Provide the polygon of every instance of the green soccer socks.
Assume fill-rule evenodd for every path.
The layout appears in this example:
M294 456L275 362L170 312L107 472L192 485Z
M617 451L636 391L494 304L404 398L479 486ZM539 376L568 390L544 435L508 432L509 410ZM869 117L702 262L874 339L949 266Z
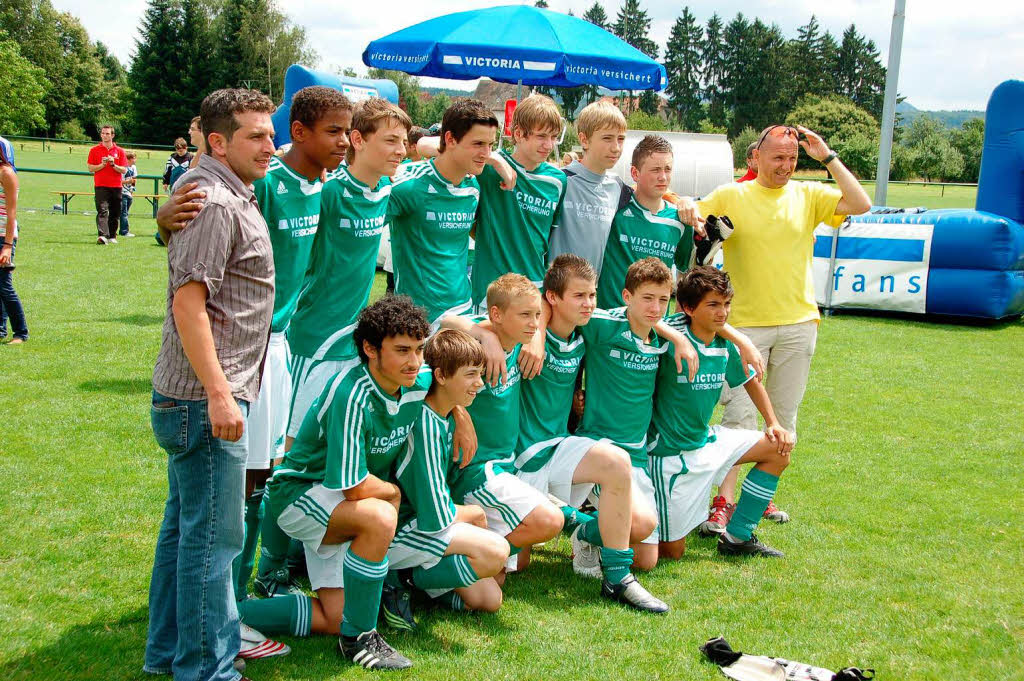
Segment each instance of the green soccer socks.
M345 588L345 597L341 630L343 636L356 637L361 634L375 629L378 617L383 583L388 571L388 560L386 555L382 561L377 562L360 557L349 548L344 557L343 576Z
M748 541L762 517L778 486L779 477L766 472L757 468L752 468L742 484L742 492L732 517L726 529L726 534L740 541Z
M232 573L236 600L240 601L246 598L248 583L254 567L256 547L260 536L260 527L263 514L262 504L264 489L260 488L253 491L252 495L246 498L244 506L244 541L241 553L234 560L232 566Z
M415 568L413 572L413 582L420 589L451 589L469 586L479 580L479 576L475 572L466 555L457 554L444 557L434 566L428 569L420 568Z
M305 637L310 635L312 620L312 598L304 595L290 595L264 599L249 599L237 602L240 618L244 623L265 634L287 634Z
M618 584L630 574L630 566L632 565L634 557L634 551L629 548L620 550L603 547L600 549L601 561L601 570L606 580L612 584Z

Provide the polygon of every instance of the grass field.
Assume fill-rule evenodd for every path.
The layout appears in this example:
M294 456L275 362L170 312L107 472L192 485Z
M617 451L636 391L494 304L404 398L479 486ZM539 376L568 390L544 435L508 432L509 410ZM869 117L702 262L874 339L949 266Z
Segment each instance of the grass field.
M779 490L778 503L793 514L793 523L762 528L762 538L788 555L779 562L719 559L710 540L694 539L685 558L642 577L645 584L674 608L665 618L643 617L597 600L597 583L573 577L566 539L540 549L528 573L510 578L505 606L496 617L420 612L421 632L387 637L417 664L403 679L459 681L485 679L634 679L711 680L723 677L697 653L700 642L724 634L736 649L791 658L835 668L851 664L878 669L880 679L1024 679L1024 592L1019 585L1024 548L1019 535L1024 516L1020 406L1024 325L952 326L919 321L841 315L824 320L801 420L801 441ZM166 489L166 456L154 442L149 424L150 379L164 315L165 253L146 236L98 248L91 217L25 214L15 282L28 314L32 340L24 346L0 347L0 413L6 426L0 445L0 473L8 488L0 498L0 679L141 679L149 571ZM247 673L257 680L370 678L338 659L329 638L285 639L295 650L286 658L251 663ZM150 235L153 221L138 218L133 231ZM43 176L21 176L26 186Z

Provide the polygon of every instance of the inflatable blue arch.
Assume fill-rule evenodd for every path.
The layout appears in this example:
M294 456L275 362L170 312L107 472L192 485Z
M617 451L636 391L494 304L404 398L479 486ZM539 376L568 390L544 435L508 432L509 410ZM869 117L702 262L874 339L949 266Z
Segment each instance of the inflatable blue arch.
M396 104L400 103L397 85L393 81L385 79L367 79L337 75L332 73L311 70L295 63L287 71L285 77L285 93L281 105L272 116L275 132L275 146L280 147L290 142L290 104L295 93L302 88L310 86L325 86L340 90L355 102L371 97L381 97Z
M827 308L860 308L998 320L1024 313L1024 100L1024 81L1005 81L994 90L987 107L985 136L976 210L912 210L894 213L878 208L866 215L853 217L834 240L835 230L823 225L816 232L814 264L818 303Z

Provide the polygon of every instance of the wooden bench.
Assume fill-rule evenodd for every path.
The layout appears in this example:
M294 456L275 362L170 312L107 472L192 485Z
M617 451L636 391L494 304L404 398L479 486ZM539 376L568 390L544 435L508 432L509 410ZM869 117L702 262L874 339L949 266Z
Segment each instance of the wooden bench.
M69 190L65 191L51 191L50 193L61 196L62 215L68 215L68 207L71 200L76 196L82 195L89 196L94 196L94 191L76 191ZM152 207L152 218L156 218L160 200L166 197L164 195L135 193L133 198L140 198L148 200Z

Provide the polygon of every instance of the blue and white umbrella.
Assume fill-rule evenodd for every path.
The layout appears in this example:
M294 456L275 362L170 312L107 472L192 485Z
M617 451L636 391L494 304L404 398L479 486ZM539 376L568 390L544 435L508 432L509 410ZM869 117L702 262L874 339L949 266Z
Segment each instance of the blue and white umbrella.
M453 13L419 23L371 42L363 53L363 61L367 66L397 70L420 76L467 80L488 77L496 81L536 86L573 87L583 85L598 85L613 90L663 90L667 83L665 68L639 50L603 29L582 19L530 6L515 5Z

